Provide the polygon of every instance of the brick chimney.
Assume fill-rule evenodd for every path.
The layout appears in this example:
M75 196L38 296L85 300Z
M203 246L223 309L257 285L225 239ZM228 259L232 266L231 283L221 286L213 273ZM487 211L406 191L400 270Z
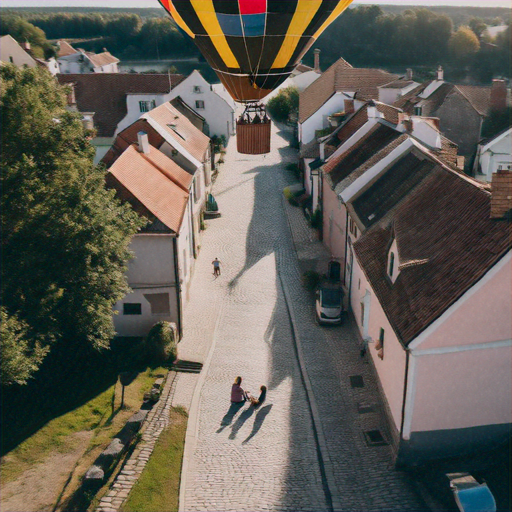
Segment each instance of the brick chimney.
M138 146L139 152L143 153L144 154L149 154L150 152L150 148L149 141L147 133L141 131L137 133L138 142Z
M440 81L444 81L444 71L441 65L439 65L437 71L437 80Z
M413 72L411 68L407 68L406 71L406 79L408 80L412 80L413 76Z
M321 50L317 48L317 49L314 50L314 71L318 73L321 73L320 64L320 54Z
M30 52L31 50L31 46L30 42L26 41L19 44L26 52Z
M491 93L490 104L491 111L500 112L506 110L507 93L507 89L505 81L500 79L493 79L492 84Z
M512 208L512 170L508 169L499 169L492 175L491 192L491 208L490 217L493 219L511 218Z

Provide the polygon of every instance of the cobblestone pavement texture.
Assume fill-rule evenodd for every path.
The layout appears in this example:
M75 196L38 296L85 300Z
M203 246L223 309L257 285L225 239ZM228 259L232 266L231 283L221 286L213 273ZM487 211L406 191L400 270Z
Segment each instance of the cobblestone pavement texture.
M189 289L184 321L185 331L179 350L179 358L206 362L202 376L178 374L171 404L194 408L193 393L198 384L197 410L191 410L187 440L188 458L184 467L181 511L321 511L330 509L330 502L319 462L314 426L296 354L290 319L281 281L286 289L316 406L317 418L325 437L321 442L334 509L361 511L388 510L427 510L405 474L393 470L390 446L368 446L363 431L379 429L385 433L385 426L379 405L377 386L371 367L359 357L359 343L354 328L349 325L325 329L315 324L313 297L301 285L302 269L326 264L329 256L308 226L300 210L283 201L282 189L296 180L285 168L287 163L296 161L297 152L289 146L290 132L274 127L271 153L264 156L239 155L236 151L234 138L230 141L224 164L212 190L223 216L209 221L201 240L201 248ZM261 383L268 386L267 401L258 409L245 406L236 411L230 409L230 386L237 375L243 376L243 388L256 394ZM365 387L352 389L349 380L350 375L362 375ZM214 279L211 262L217 256L221 261L222 276ZM375 412L358 414L358 404L375 404Z

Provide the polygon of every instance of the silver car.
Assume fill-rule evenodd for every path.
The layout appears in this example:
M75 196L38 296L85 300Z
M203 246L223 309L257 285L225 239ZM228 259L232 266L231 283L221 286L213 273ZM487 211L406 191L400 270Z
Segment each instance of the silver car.
M342 323L343 307L343 293L342 288L338 285L321 285L316 292L316 316L317 322L321 325L338 325Z

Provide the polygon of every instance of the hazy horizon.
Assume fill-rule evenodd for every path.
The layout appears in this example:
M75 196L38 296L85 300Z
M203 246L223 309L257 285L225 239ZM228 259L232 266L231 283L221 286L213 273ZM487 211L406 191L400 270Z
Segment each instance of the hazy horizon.
M63 0L1 0L1 7L107 7L117 8L122 7L130 8L153 7L161 7L157 0L110 0L109 5L106 6L104 0L71 0L67 1ZM498 7L511 8L510 0L486 0L485 6L482 6L482 0L380 0L356 0L354 4L400 5L415 6L434 6L475 7Z

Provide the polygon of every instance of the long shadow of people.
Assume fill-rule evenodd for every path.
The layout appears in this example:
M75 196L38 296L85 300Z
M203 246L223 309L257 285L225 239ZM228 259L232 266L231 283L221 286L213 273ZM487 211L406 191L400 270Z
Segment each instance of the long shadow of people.
M269 413L274 404L268 404L260 409L256 415L252 430L250 434L242 443L243 444L247 443L257 434L261 427L266 417Z
M221 425L217 432L218 433L222 432L226 426L230 425L232 422L234 417L237 413L243 406L246 402L241 402L237 403L231 403L231 404L227 412L221 421Z
M246 421L251 417L255 410L253 406L250 406L249 408L240 414L235 423L231 426L232 431L229 435L229 439L231 440L235 439L238 432Z

